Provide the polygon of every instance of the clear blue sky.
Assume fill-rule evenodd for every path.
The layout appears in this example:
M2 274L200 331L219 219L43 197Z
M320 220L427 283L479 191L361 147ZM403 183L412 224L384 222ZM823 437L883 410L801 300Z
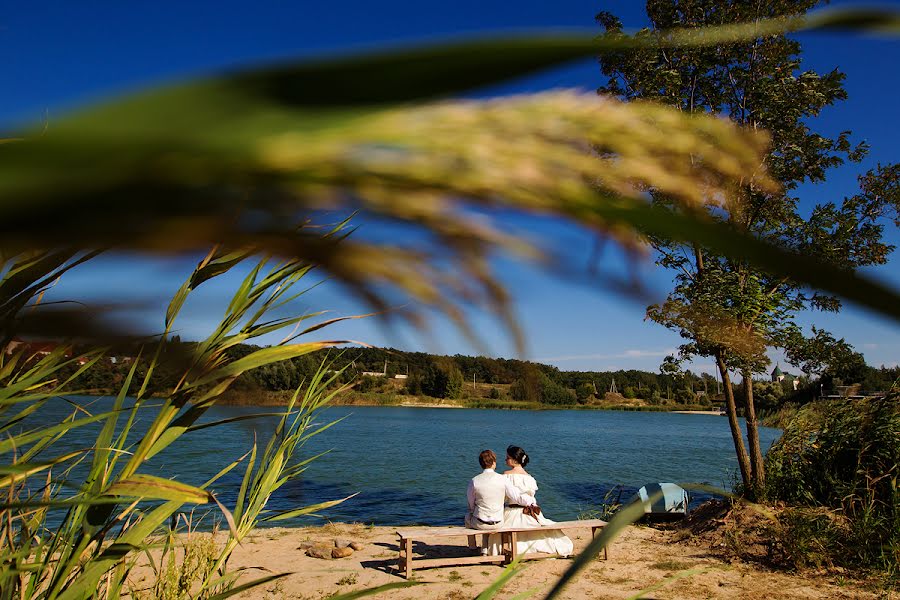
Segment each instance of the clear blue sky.
M404 0L324 2L257 1L252 2L72 2L8 3L0 10L0 76L7 91L0 105L0 127L6 129L63 113L66 109L107 95L166 81L264 61L501 30L514 31L531 28L593 28L593 15L601 9L619 14L629 29L644 25L643 1L530 0L511 3L465 0L438 4ZM529 340L527 357L568 369L656 368L665 354L672 352L680 342L677 335L643 320L644 305L600 290L559 280L525 265L501 262L502 276L517 299L516 312ZM873 148L865 163L836 170L827 184L802 188L803 205L855 193L856 175L876 164L900 160L896 100L900 95L896 66L900 61L900 39L803 33L806 65L821 71L837 67L846 72L849 100L827 111L817 124L827 134L852 129L856 140L866 140ZM160 302L174 291L193 264L189 258L160 262L121 255L107 257L66 278L53 295L102 300L132 298ZM848 339L873 364L896 364L900 357L900 326L849 306L838 316L816 314L803 317L806 324L817 323ZM444 321L434 320L430 337L405 329L388 331L374 322L356 322L327 334L362 340L372 344L450 353L477 352ZM595 60L583 62L503 87L498 93L537 91L557 87L592 89L604 83ZM184 338L197 338L216 317L222 298L234 282L224 281L210 287L191 304L180 326ZM333 287L323 286L300 309L328 308L347 314L364 310ZM514 356L510 340L490 317L475 314L474 321L493 355ZM871 273L900 289L900 252L891 264ZM657 290L665 290L669 276L647 264L643 270ZM700 362L696 368L711 371L711 366ZM857 4L833 1L832 6ZM895 231L890 239L900 242Z

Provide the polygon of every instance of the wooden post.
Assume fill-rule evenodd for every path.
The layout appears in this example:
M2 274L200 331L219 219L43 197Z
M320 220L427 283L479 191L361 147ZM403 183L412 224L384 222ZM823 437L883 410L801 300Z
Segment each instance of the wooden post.
M406 556L405 565L405 570L406 580L410 579L412 571L411 563L412 563L412 538L408 538L404 540L405 544L405 552Z
M608 560L608 553L607 548L605 545L603 549L603 554L604 560ZM596 532L601 528L596 527L592 527L592 539L596 536ZM599 558L599 554L598 552L598 556Z
M517 542L517 532L514 531L510 533L511 550L510 557L510 562L514 561L518 557Z

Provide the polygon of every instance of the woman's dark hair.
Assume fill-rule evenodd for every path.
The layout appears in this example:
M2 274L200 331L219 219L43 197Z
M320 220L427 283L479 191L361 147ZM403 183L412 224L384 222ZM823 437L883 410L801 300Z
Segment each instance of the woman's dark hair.
M517 446L511 445L506 449L507 456L511 458L521 465L523 468L529 463L529 458L526 452L521 448Z

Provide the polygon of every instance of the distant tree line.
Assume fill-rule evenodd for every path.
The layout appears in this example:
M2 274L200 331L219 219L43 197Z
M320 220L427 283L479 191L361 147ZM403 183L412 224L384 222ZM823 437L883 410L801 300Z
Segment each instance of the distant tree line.
M233 385L234 390L284 391L297 389L323 366L333 371L340 371L338 383L353 384L359 392L383 390L385 378L392 379L397 375L405 376L401 384L405 393L440 398L461 398L466 385L474 382L481 386L501 386L505 389L488 388L490 398L551 405L586 404L614 392L626 399L640 399L652 404L710 404L718 400L719 384L714 376L680 369L674 361L665 360L657 373L639 370L598 371L563 371L554 366L522 360L459 355L445 356L383 348L347 348L338 350L322 351L264 366L242 375ZM800 390L796 392L788 382L754 381L754 387L762 409L772 409L787 401L802 402L804 397L818 394L821 384L827 391L846 382L858 383L865 390L888 390L900 376L900 367L878 369L867 365L861 354L853 353L839 367L827 370L815 382L804 380ZM115 363L105 359L81 375L79 385L82 389L109 392L118 389L133 364L132 358L139 353L125 349ZM173 388L184 370L179 367L190 353L193 343L173 340L150 379L150 389L162 392ZM260 348L252 345L239 345L228 350L236 359ZM146 373L144 365L138 360L134 381L142 381ZM385 373L383 377L363 373ZM73 372L78 367L73 365L68 368Z

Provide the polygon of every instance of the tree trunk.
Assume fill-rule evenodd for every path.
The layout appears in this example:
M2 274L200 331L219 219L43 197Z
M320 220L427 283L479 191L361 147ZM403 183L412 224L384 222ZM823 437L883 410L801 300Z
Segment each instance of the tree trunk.
M747 370L742 370L742 376L744 381L745 399L745 417L750 456L752 486L751 492L754 498L758 498L763 490L765 481L764 468L764 462L760 446L757 419L756 420L752 378L752 374Z
M750 464L738 420L733 388L724 358L724 352L719 348L715 353L716 362L722 379L724 392L726 400L727 415L743 484L746 489L750 489L752 484Z

